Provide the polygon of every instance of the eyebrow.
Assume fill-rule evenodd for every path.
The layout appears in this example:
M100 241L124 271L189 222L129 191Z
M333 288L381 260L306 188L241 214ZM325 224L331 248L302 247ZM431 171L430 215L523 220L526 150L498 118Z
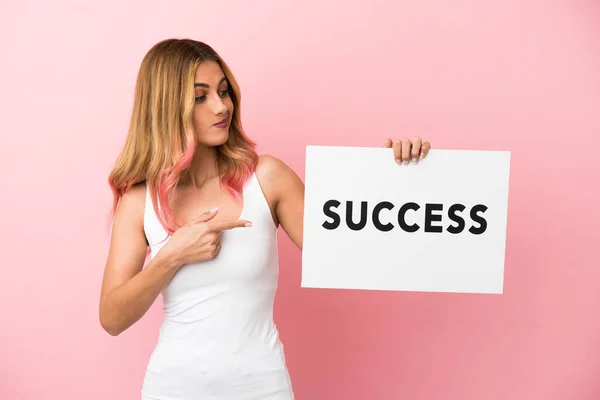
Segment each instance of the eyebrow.
M208 88L211 87L207 84L203 83L196 83L198 82L194 83L194 87L201 87ZM221 85L225 80L226 82L226 77L222 77L217 86Z

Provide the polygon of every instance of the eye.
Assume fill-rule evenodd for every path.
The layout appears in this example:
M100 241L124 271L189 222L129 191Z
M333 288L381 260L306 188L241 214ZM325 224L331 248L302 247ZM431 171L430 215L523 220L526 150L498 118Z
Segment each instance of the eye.
M219 92L219 96L223 98L228 96L229 94L229 89L224 89L226 90L223 90Z
M196 96L195 99L196 103L201 103L205 101L206 99L206 95L199 95L201 96Z

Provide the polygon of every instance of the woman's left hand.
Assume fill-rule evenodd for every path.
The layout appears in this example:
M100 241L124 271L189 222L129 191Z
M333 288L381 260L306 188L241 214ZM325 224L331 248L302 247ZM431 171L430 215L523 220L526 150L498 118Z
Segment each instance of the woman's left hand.
M430 143L426 141L425 142L419 137L415 137L412 141L408 139L399 139L392 141L392 139L387 139L383 147L386 148L393 148L394 159L398 164L402 163L407 166L411 161L416 164L421 159L426 157L431 147Z

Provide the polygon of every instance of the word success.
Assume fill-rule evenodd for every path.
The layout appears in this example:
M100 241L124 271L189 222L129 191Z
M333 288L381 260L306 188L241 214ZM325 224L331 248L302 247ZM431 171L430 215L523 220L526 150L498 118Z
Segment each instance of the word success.
M423 207L415 202L407 202L394 211L396 206L392 202L384 201L375 204L370 213L368 201L360 201L360 215L357 222L354 217L354 201L345 201L345 217L341 216L338 210L343 203L333 199L325 202L323 206L323 214L330 219L322 223L322 227L328 230L335 230L344 222L347 227L354 231L359 231L365 228L370 220L375 228L383 232L388 232L395 228L395 222L404 232L413 233L421 229L428 233L442 233L444 229L442 225L445 217L451 222L445 230L451 234L458 234L467 229L467 222L469 222L468 232L475 235L483 234L487 228L487 221L483 215L488 208L485 204L478 204L471 207L469 211L465 213L466 205L460 204L451 204L444 214L444 205L439 203L427 203L423 205L424 210L416 214L422 216L422 226L417 223L408 224L407 219L407 214L417 212ZM464 217L466 213L469 218Z

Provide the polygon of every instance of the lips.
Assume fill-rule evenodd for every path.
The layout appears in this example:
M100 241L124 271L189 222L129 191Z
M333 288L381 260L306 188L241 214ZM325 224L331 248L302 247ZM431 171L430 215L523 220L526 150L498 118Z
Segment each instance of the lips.
M227 126L228 124L228 118L226 118L218 122L213 125L214 126L221 128L223 128Z

